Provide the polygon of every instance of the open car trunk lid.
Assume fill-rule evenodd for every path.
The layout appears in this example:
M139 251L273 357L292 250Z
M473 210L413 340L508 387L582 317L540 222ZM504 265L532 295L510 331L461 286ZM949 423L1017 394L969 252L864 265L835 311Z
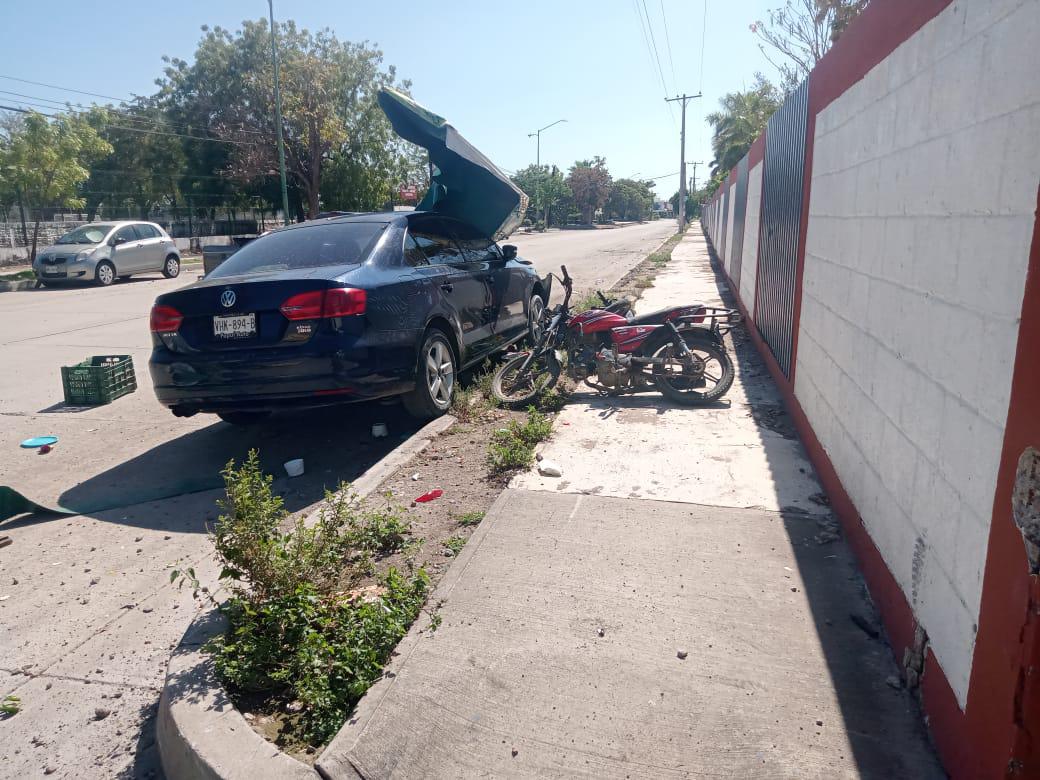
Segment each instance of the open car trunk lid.
M479 151L466 141L446 120L418 104L409 97L394 89L383 88L378 95L378 101L396 133L406 140L427 149L434 168L430 190L416 209L441 214L463 220L496 239L507 237L521 224L528 204L528 197L501 171Z

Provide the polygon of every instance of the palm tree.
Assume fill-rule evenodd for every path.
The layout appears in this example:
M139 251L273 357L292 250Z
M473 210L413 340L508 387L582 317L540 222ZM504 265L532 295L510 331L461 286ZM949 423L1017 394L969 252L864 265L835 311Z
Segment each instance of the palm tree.
M712 162L712 172L728 171L738 163L765 128L769 118L780 106L781 102L776 88L760 74L756 74L756 85L748 91L727 94L720 100L721 110L710 114L705 118L714 128L712 143L715 158Z

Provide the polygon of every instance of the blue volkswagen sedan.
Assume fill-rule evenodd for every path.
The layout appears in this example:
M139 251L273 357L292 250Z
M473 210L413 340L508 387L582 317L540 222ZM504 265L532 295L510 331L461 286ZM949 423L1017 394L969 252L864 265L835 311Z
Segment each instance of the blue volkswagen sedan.
M159 296L150 314L154 347L149 368L158 400L180 417L206 411L238 425L254 422L275 410L400 396L409 412L424 419L444 413L450 406L458 372L508 347L537 329L545 306L545 288L530 265L516 257L515 246L501 246L467 222L435 212L393 212L345 216L305 223L268 234L242 248L205 278L185 288Z
M428 150L432 176L428 190L417 211L340 215L281 229L251 242L195 284L158 297L150 315L153 346L150 370L157 399L179 416L214 412L227 422L249 424L279 409L400 396L409 412L424 419L444 413L451 405L457 374L529 335L537 335L549 290L511 245L499 246L494 239L509 235L522 222L528 197L441 117L412 101L408 95L389 88L380 91L377 100L399 136Z

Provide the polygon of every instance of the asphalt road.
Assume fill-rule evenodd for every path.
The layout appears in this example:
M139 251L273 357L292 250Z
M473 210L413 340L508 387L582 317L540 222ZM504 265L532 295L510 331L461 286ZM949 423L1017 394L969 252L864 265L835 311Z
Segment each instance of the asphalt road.
M667 219L613 229L552 231L542 234L517 234L505 242L517 245L520 256L532 262L541 275L551 271L559 275L561 264L565 264L575 283L575 294L609 288L629 270L676 231L676 219Z
M168 656L196 611L190 594L169 586L169 570L194 565L203 581L215 575L206 529L216 519L220 469L230 459L240 459L257 447L266 470L279 476L284 460L303 457L307 474L291 481L280 476L274 484L291 510L303 509L320 500L325 489L356 477L418 427L395 405L378 404L285 415L258 429L239 429L205 415L178 420L156 403L148 379L148 313L155 296L191 281L199 270L187 268L179 280L143 277L102 289L93 287L0 293L0 481L45 505L61 504L82 513L74 516L30 515L0 523L0 532L14 541L0 552L0 697L12 693L22 698L20 714L0 721L0 777L36 776L51 768L55 777L149 777L159 773L154 738L154 715ZM565 263L581 289L607 288L676 229L674 220L607 230L554 232L512 240L542 274ZM110 405L86 409L63 406L60 367L103 353L133 355L139 390ZM44 433L60 436L58 445L46 456L17 447L21 440ZM390 439L372 440L369 426L377 420L389 423Z

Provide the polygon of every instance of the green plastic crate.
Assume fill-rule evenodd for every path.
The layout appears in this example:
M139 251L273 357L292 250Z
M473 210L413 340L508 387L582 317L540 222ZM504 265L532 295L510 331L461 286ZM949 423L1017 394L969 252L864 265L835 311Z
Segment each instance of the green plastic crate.
M137 388L136 378L131 355L115 355L111 356L94 356L74 366L61 367L65 403L69 405L105 405L124 395L134 392Z

